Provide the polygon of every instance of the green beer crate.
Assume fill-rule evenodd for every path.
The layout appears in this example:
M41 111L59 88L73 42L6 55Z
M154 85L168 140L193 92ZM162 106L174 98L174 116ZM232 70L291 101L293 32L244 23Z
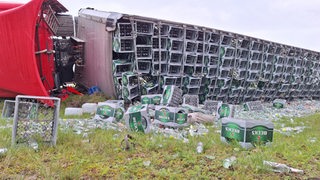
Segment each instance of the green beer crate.
M186 94L184 95L183 96L183 105L185 104L197 107L199 106L199 97L198 95L194 95Z
M118 122L122 120L124 115L125 110L124 109L122 104L122 107L119 103L105 102L99 102L97 108L97 110L95 115L95 119L99 119L104 120L111 122Z
M285 108L286 104L286 100L284 99L275 99L273 102L273 107L278 108L276 109Z
M122 87L122 98L127 102L133 101L131 100L140 96L139 90L139 86L131 86L129 87Z
M156 106L155 109L155 119L154 123L156 124L160 124L165 126L174 127L183 127L188 125L187 121L188 111L188 110L184 108L174 107L160 106Z
M138 132L149 133L151 129L150 130L151 123L150 118L148 112L148 105L142 104L138 104L140 105L130 106L128 109L125 114L125 116L126 126L132 131Z
M113 50L116 52L123 53L134 52L134 42L132 37L128 37L124 38L114 38L112 46L113 46Z
M140 97L139 80L138 74L133 72L125 72L123 73L122 74L122 97L126 102L130 102L134 99L138 97Z
M262 145L271 143L273 140L273 134L274 124L271 122L266 121L250 120L245 119L227 118L222 118L222 124L221 135L220 137L223 142L237 141L242 147L247 149L253 147L257 145Z
M196 87L200 87L202 78L200 77L185 76L183 79L183 85L185 86Z
M155 109L155 120L158 120L164 123L174 122L174 118L175 108L173 107L160 106L156 106Z
M160 105L160 103L162 98L162 94L154 94L150 95L142 95L141 98L141 103L143 104L147 104Z
M141 85L140 87L141 95L153 94L158 93L158 89L159 89L157 84L149 84L147 85Z
M131 72L125 72L123 73L122 74L122 85L125 86L137 86L139 84L138 75L137 73Z
M187 123L188 110L187 110L183 108L176 108L175 111L174 122L180 125L188 124Z
M172 85L167 85L169 86L164 86L164 88L162 98L160 103L163 105L165 105L175 107L179 106L180 103L182 103L182 90L176 86Z
M206 100L205 102L204 100L204 105L203 109L207 111L211 114L217 116L218 112L218 110L222 104L222 101Z
M175 77L169 76L161 76L160 82L160 86L163 87L167 85L175 85L177 80L177 77L173 76Z
M206 114L210 114L210 112L204 109L194 106L186 104L182 104L181 107L188 110L189 113L198 112L205 113Z
M117 77L121 77L123 75L121 74L128 71L132 71L133 67L133 66L132 62L124 60L113 60L113 65L112 72L113 70L113 75Z
M217 116L218 118L233 117L235 112L235 107L234 105L222 103L218 108L217 112Z
M118 77L114 76L113 79L114 84L115 88L116 95L115 98L117 99L121 99L122 97L122 84L121 86L122 77Z
M117 104L119 107L124 108L124 100L107 100L106 103L110 103Z
M243 105L244 111L259 111L263 110L262 102L260 101L248 101L250 102L245 102Z

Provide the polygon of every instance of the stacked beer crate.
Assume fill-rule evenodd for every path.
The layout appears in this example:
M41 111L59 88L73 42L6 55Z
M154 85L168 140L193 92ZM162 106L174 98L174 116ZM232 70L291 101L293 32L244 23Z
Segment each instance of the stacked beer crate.
M243 102L262 100L271 101L277 98L291 99L311 97L320 98L318 77L320 69L319 63L320 53L238 34L214 29L156 19L133 16L125 16L117 22L117 28L114 33L113 44L114 53L113 57L114 71L114 78L117 89L121 89L121 83L122 73L131 71L137 74L139 82L146 80L150 91L143 91L143 94L162 94L164 86L174 85L182 89L183 94L198 95L200 104L207 100L221 101L235 104Z

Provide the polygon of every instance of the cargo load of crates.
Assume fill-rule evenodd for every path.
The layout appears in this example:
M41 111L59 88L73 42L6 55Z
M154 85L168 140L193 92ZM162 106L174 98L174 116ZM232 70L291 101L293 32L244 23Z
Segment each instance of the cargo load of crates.
M110 33L109 42L112 47L111 51L112 56L109 62L113 64L112 77L115 89L114 93L116 97L133 100L147 94L161 94L165 85L174 85L182 89L183 94L199 95L199 103L203 103L205 100L222 101L226 103L236 104L251 101L271 101L275 99L292 99L309 97L320 98L320 92L318 76L320 69L319 65L320 53L313 51L260 39L225 31L204 27L138 16L100 11L88 9L84 9L79 12L79 26L86 21L96 21L92 14L97 17L96 23L104 23L105 33ZM129 76L136 76L129 88L122 83L129 72L134 72ZM81 38L86 40L85 30L78 32ZM125 93L120 90L124 88L128 89ZM94 53L84 53L89 55Z

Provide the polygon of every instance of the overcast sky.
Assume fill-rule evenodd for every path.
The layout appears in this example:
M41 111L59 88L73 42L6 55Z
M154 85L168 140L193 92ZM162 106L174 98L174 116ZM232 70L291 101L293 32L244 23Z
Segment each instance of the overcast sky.
M58 0L69 10L69 14L77 15L79 9L89 7L105 11L111 11L135 15L145 16L155 18L203 26L233 32L280 43L317 51L320 51L320 0L160 0L69 0ZM30 0L11 0L17 2L27 2Z

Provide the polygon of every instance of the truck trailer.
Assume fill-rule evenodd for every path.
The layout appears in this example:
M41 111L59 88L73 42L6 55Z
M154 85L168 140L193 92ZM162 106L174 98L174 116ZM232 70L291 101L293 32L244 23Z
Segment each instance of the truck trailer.
M199 95L200 104L207 99L234 103L261 100L270 101L277 98L289 99L302 98L319 98L320 94L319 87L319 68L320 53L318 52L274 42L226 31L205 27L134 15L102 11L89 8L79 10L77 37L85 41L85 61L82 69L83 81L88 86L99 86L107 95L130 101L140 98L140 95L162 93L164 85L175 85L182 89L184 94ZM128 72L132 81L127 84Z
M175 86L181 89L183 94L198 95L201 104L206 100L214 100L232 103L237 103L260 100L269 101L279 98L284 99L309 98L319 99L320 95L319 72L320 53L318 52L235 33L211 28L153 18L114 12L102 11L91 8L80 9L74 25L72 20L69 24L75 29L76 35L72 33L60 34L56 32L63 23L59 19L68 10L55 0L33 0L26 4L0 3L1 32L0 36L3 41L0 46L0 66L0 97L13 97L18 94L39 95L47 96L64 82L73 81L88 88L97 86L105 95L118 99L123 99L128 102L140 100L141 95L152 94L161 94L165 86ZM55 18L50 21L51 13ZM71 69L74 64L75 74ZM19 21L24 16L24 21Z

